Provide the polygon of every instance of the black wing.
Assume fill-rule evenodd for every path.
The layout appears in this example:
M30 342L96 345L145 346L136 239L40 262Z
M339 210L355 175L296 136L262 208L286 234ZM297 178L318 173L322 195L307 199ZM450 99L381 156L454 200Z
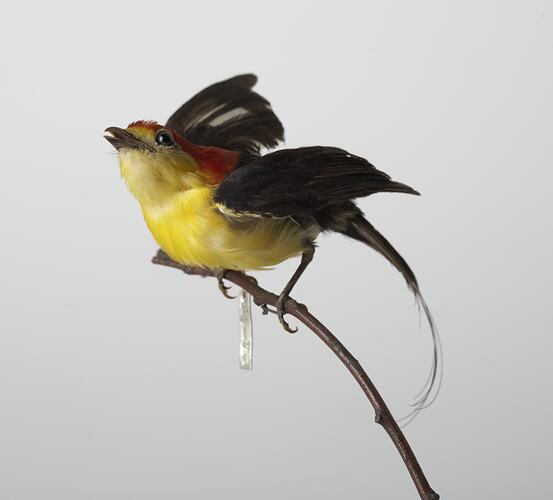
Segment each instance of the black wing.
M409 421L434 400L440 387L442 374L441 347L438 331L429 309L422 295L415 275L406 262L387 240L364 217L361 211L351 200L379 192L419 193L407 185L394 181L386 174L378 170L366 160L337 148L320 146L281 150L256 159L229 173L216 189L214 199L222 213L230 215L234 212L265 217L291 217L296 223L310 225L314 221L324 230L333 230L363 242L381 254L400 271L427 316L433 338L434 352L430 375L411 413L406 417Z
M272 148L283 140L284 132L282 124L272 110L269 102L251 89L258 80L254 74L245 74L211 85L197 94L179 108L169 119L166 125L175 130L194 144L219 147L254 156L259 155L261 147Z
M256 159L231 172L216 189L215 202L235 212L246 212L263 216L284 217L295 217L312 216L328 207L342 204L350 200L379 192L397 192L418 194L415 190L404 184L394 181L386 174L378 170L366 160L338 148L318 146L280 150Z

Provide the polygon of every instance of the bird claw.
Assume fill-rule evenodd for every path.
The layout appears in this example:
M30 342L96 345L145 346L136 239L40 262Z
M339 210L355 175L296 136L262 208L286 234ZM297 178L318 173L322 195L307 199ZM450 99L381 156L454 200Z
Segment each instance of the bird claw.
M284 305L288 297L280 298L277 302L277 307L274 309L270 308L267 304L262 304L260 305L263 315L268 315L269 313L276 314L278 317L279 321L286 332L291 333L295 333L299 330L296 328L291 328L288 323L284 320L284 316L285 312L284 309Z
M291 328L284 318L285 313L284 308L288 296L283 296L281 295L277 301L276 312L281 325L287 333L296 333L298 330L298 328Z
M234 299L237 297L235 296L231 295L227 292L232 288L229 286L225 285L224 280L226 272L227 271L222 271L224 272L217 273L216 276L218 283L218 285L219 289L224 296L229 299Z
M266 304L262 304L260 305L262 312L263 315L267 315L270 313L277 314L277 311L272 309Z

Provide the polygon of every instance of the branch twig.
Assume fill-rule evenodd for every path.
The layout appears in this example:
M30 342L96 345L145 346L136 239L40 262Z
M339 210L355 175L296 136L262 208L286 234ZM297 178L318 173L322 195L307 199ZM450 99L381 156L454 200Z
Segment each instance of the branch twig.
M321 339L336 355L348 369L360 386L375 410L375 422L381 425L387 433L399 452L422 500L438 500L439 496L430 486L407 440L392 415L385 402L361 365L339 340L303 305L289 298L285 304L285 311L299 320ZM225 275L225 280L232 282L252 295L255 304L259 306L266 305L276 306L278 296L258 286L256 282L246 275L235 271L228 271ZM185 266L178 263L169 258L163 251L159 250L156 256L152 259L153 263L178 269L190 275L199 275L204 277L213 276L211 272L205 269Z

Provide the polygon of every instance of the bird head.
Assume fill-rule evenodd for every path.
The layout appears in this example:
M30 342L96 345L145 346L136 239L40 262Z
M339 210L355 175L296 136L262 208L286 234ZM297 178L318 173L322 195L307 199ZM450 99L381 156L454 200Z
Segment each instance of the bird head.
M151 121L138 121L130 123L127 128L109 127L105 130L107 139L118 152L120 164L121 174L131 192L143 206L146 205L151 207L164 205L173 195L189 189L218 184L236 164L238 160L238 154L221 148L201 146L193 144L173 130Z

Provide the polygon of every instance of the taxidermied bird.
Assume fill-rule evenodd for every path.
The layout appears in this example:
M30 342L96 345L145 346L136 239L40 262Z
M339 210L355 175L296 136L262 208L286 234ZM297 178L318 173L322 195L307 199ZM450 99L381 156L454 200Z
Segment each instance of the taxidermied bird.
M294 286L313 258L316 238L321 232L334 231L363 242L384 256L403 276L428 318L434 341L433 367L426 388L417 404L417 410L425 405L436 380L439 361L439 341L433 319L420 291L416 277L404 259L364 216L352 200L380 192L420 194L412 188L394 180L366 160L336 147L318 146L284 149L262 155L262 148L272 149L283 139L283 127L267 100L252 90L257 80L255 75L245 74L211 85L193 97L178 109L164 125L151 121L135 121L126 128L108 127L106 138L118 151L121 173L130 191L140 203L146 224L160 247L174 260L182 264L206 268L215 272L222 290L226 289L222 281L226 270L256 270L274 266L287 259L301 255L301 262L279 296L276 312L283 327L288 331L293 331L284 319L284 304Z

